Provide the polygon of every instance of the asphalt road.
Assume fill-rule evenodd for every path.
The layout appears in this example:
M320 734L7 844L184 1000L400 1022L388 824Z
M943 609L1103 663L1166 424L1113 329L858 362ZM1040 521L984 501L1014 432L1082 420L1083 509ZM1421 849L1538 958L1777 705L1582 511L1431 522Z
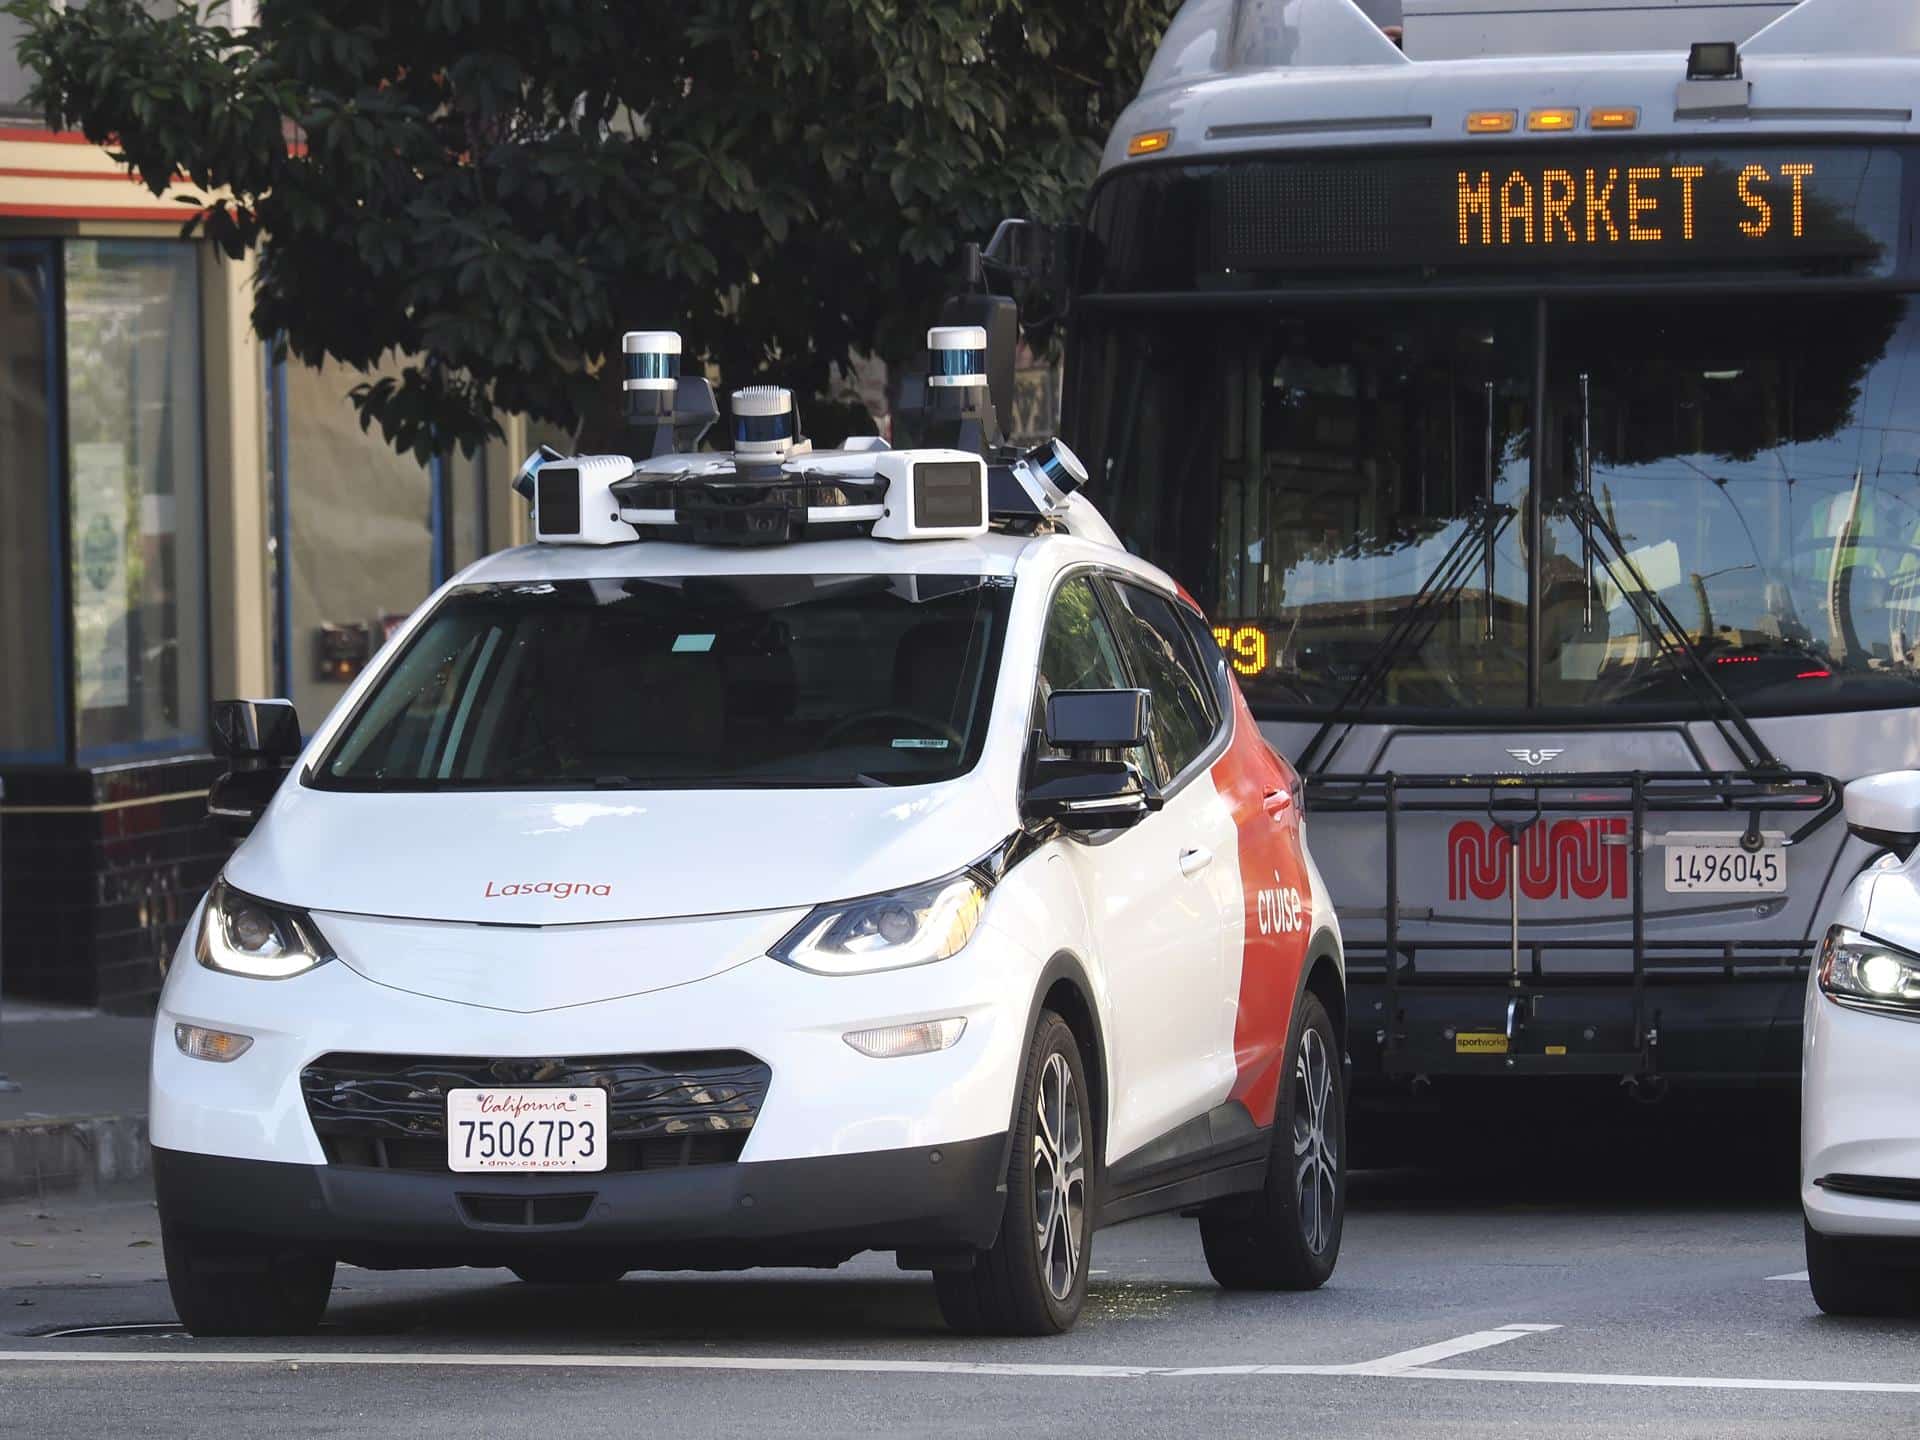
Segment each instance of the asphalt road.
M294 1344L191 1340L172 1329L150 1204L0 1210L0 1434L55 1438L105 1433L450 1436L553 1432L582 1437L663 1430L676 1436L951 1435L1043 1431L1065 1436L1445 1436L1494 1433L1770 1437L1908 1433L1920 1418L1920 1321L1839 1321L1820 1316L1807 1290L1792 1186L1790 1117L1733 1105L1647 1116L1610 1108L1490 1113L1453 1126L1426 1125L1423 1165L1356 1176L1343 1261L1327 1289L1304 1296L1224 1295L1209 1282L1192 1222L1167 1218L1124 1226L1098 1236L1088 1312L1074 1334L1048 1341L967 1341L942 1331L926 1280L868 1256L838 1271L646 1277L588 1291L527 1286L498 1271L382 1274L343 1268L324 1332Z

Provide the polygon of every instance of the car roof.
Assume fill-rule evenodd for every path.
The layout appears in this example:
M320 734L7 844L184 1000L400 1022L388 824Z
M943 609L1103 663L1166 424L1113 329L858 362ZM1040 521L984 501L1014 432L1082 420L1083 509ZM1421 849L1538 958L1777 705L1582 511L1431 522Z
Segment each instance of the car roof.
M718 546L647 540L608 546L528 544L487 556L451 578L450 585L560 580L770 574L959 574L1006 577L1092 564L1128 571L1162 591L1175 592L1178 588L1164 572L1126 551L1059 531L1027 536L993 532L971 539L902 542L855 538L795 542L769 546Z

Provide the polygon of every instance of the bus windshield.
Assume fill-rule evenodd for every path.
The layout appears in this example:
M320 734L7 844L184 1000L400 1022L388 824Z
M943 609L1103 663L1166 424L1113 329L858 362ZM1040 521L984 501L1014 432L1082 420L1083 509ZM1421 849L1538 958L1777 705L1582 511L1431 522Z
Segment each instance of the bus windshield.
M1106 512L1128 544L1179 574L1216 616L1217 633L1256 708L1268 714L1337 703L1364 669L1387 660L1368 695L1369 713L1628 708L1649 716L1697 714L1711 695L1674 643L1678 631L1742 710L1758 714L1920 703L1920 302L1902 295L1745 294L1736 299L1483 300L1163 310L1088 307L1077 319L1067 382Z

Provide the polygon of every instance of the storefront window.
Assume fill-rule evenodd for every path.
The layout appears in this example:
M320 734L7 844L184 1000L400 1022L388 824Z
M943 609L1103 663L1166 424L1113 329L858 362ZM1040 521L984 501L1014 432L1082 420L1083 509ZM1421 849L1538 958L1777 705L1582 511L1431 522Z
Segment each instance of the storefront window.
M317 726L390 633L428 594L437 576L434 470L388 445L377 426L364 431L349 395L356 384L373 377L334 363L316 369L290 360L281 369L285 422L283 493L287 510L287 551L280 558L288 583L290 690L305 727Z
M64 758L58 677L57 536L52 467L52 247L44 242L19 242L0 249L0 443L0 502L6 509L0 528L0 682L0 760L16 763L56 763Z
M206 729L206 639L199 300L195 247L184 242L70 241L66 249L65 301L68 420L69 531L73 629L73 687L80 761L202 748Z
M443 476L447 487L443 504L444 521L450 553L448 574L463 568L489 553L488 517L489 479L486 448L479 448L470 458L456 450L443 461Z

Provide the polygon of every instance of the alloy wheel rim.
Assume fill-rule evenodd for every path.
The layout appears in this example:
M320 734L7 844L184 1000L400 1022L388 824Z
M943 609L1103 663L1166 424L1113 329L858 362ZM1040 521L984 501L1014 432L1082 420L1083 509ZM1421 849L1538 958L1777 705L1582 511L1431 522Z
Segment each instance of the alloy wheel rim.
M1338 1140L1328 1132L1334 1076L1330 1055L1317 1029L1305 1029L1295 1067L1296 1098L1293 1117L1296 1207L1301 1234L1309 1250L1316 1255L1324 1253L1331 1240L1336 1215L1338 1176Z
M1048 1289L1056 1301L1066 1301L1075 1286L1085 1234L1085 1151L1083 1113L1073 1076L1065 1056L1057 1051L1049 1054L1044 1064L1037 1095L1032 1160L1035 1252Z

